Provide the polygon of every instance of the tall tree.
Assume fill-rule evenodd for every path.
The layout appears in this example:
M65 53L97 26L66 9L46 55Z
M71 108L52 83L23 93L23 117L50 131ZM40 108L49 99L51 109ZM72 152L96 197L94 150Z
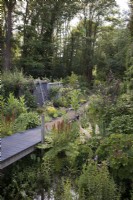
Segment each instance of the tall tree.
M128 26L127 26L130 32L130 37L131 35L130 39L131 39L127 53L128 57L127 65L127 69L129 67L130 68L133 64L133 0L129 0L129 9L130 7L129 14L129 21Z
M12 24L13 26L12 21L12 14L15 7L16 1L17 0L3 0L3 2L5 10L4 9L5 13L5 38L4 53L4 62L3 66L4 70L10 70L12 66L12 60L11 62L12 57L11 54L13 53L11 52L12 46Z
M91 85L93 77L92 75L93 69L96 63L95 53L97 45L97 43L101 31L102 32L103 31L102 27L108 22L108 24L115 24L119 22L116 20L115 13L117 13L117 7L115 1L115 0L108 1L110 0L103 1L99 0L85 0L87 1L82 1L82 10L79 14L82 20L79 23L77 27L72 30L70 37L68 41L67 46L64 47L64 51L65 63L67 66L69 71L73 70L75 72L79 74L84 74L88 80L88 81Z
M97 42L97 46L95 51L96 57L95 55L96 61L96 70L97 78L101 80L105 80L108 75L110 71L114 74L114 77L121 79L122 79L126 69L127 63L128 62L129 62L127 53L129 50L129 46L131 41L130 38L130 34L128 29L126 28L114 28L109 26L105 26L104 28L103 26L103 32L101 33ZM125 39L126 37L126 41Z
M4 31L3 27L4 21L4 14L3 9L4 11L4 6L2 1L0 1L0 42L1 40L0 45L0 69L2 69L3 58L3 54L4 42L4 33L3 35Z
M54 43L55 31L58 23L63 24L68 18L72 18L72 17L77 11L77 2L81 2L78 0L73 0L75 1L67 0L57 0L59 1L52 0L48 1L42 0L44 1L41 0L37 1L26 1L26 4L25 13L23 14L23 18L24 22L22 35L23 35L22 58L22 65L25 71L32 74L34 76L45 76L43 75L51 76L52 74L54 49L55 49Z
M64 56L64 65L66 65L66 69L67 75L70 75L72 71L77 74L82 75L84 74L84 69L83 64L84 60L83 56L84 42L84 37L85 31L83 23L83 21L80 21L77 27L73 28L70 34L69 33L69 38L66 39L67 41L65 46L64 47L63 58Z
M130 16L129 21L129 27L132 38L133 38L133 0L129 0Z
M114 8L116 7L116 3L115 0L103 0L105 1L97 0L88 0L84 1L81 2L83 2L84 16L84 26L85 30L84 47L84 51L83 55L84 57L85 75L87 76L89 84L90 83L91 83L93 77L92 76L92 72L94 65L94 57L95 43L101 26L108 21L109 22L111 22L113 20L113 16L116 12L116 10Z

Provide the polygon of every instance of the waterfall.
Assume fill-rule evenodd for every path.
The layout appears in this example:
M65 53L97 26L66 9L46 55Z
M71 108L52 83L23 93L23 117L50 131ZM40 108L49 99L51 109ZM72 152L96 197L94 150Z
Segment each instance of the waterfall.
M42 86L41 80L39 78L39 84L42 97L43 105L45 101L45 99Z

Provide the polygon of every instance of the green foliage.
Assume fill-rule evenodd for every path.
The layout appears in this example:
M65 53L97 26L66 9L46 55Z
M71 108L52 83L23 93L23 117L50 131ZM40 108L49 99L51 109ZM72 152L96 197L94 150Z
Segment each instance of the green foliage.
M23 73L18 71L17 69L16 71L11 73L11 72L8 71L3 73L2 76L2 82L6 95L8 95L11 91L16 93L17 94L18 94L19 84L20 84L25 81L25 79Z
M18 99L14 97L14 96L11 92L8 97L6 102L3 97L1 100L1 109L2 107L0 115L1 125L1 131L2 137L6 135L12 135L10 134L14 133L14 129L15 119L21 115L22 113L26 113L27 112L27 108L25 104L25 100L23 96Z
M96 76L98 80L106 80L106 78L110 70L113 72L114 76L120 79L122 79L126 69L126 65L127 59L130 60L127 57L128 47L129 49L129 44L131 43L130 38L129 32L127 29L119 28L121 29L116 29L110 26L105 26L107 27L102 27L103 31L99 38L98 43L97 41L96 58L97 69L96 72ZM126 37L126 41L125 39Z
M133 168L132 170L133 162L133 134L127 134L129 135L121 134L113 134L109 136L109 137L102 140L100 145L97 150L97 153L99 157L100 161L107 160L107 162L113 173L115 178L119 178L119 180L125 179L129 179L132 180L133 178Z
M27 112L29 113L24 113L20 114L20 115L15 121L14 129L16 129L13 131L17 132L15 131L22 131L33 128L38 127L36 126L40 125L40 121L39 116L36 112Z
M87 142L87 140L83 145L82 143L79 139L78 144L78 152L79 152L76 158L75 164L76 168L79 172L81 172L83 165L88 162L88 160L92 158L94 155L93 150L92 152L93 148L92 149L93 145L91 142ZM76 172L77 174L77 171Z
M10 72L8 71L3 73L2 76L1 80L2 82L4 92L3 95L5 97L9 96L9 93L13 92L12 93L16 96L14 97L19 97L20 90L25 90L25 87L27 87L31 88L33 83L33 79L30 77L27 79L22 72L22 71L15 70L14 72Z
M50 116L45 114L45 122L49 122L52 121L52 117L50 117Z
M71 74L72 75L68 77L68 83L71 87L76 88L78 88L78 83L79 85L78 80L78 76L76 74L75 75L73 71Z
M18 71L18 70L13 71L15 72L5 72L3 73L1 78L2 84L2 93L5 99L7 99L11 92L16 98L18 98L23 95L24 97L25 95L25 100L27 107L31 108L33 109L37 107L35 100L35 99L32 93L34 88L33 79L30 77L26 78L23 73Z
M103 109L102 108L104 104L103 97L99 95L92 95L89 99L89 112L90 120L94 121L92 122L96 121L97 124L101 119L100 118L100 115L101 117L103 113Z
M87 113L86 113L81 117L80 121L82 128L86 128L89 127L89 123L91 122L89 122Z
M67 180L62 180L63 184L62 182L63 186L63 192L61 196L61 199L66 200L73 200L72 190L71 192L72 188L71 182L68 178Z
M131 95L124 94L120 96L117 101L116 104L113 104L109 106L105 107L105 111L103 117L104 123L105 121L107 131L109 131L109 133L126 133L131 134L133 129L132 125L133 115L133 111L132 104Z
M24 96L21 96L19 99L15 98L13 94L11 92L8 97L6 102L3 97L1 100L1 102L2 112L0 113L1 125L1 130L2 136L10 135L18 131L23 131L27 129L33 128L39 125L40 123L39 117L37 113L35 112L27 112L28 109L26 105Z
M132 116L130 115L120 115L122 116L117 116L113 117L111 121L107 130L110 132L108 133L115 133L128 134L132 134L133 132L133 114Z
M41 159L34 154L33 156L32 154L32 158L23 159L23 161L19 161L13 168L12 166L12 170L8 169L11 170L4 175L5 182L3 182L5 187L3 188L2 193L3 198L6 199L16 200L21 199L31 200L32 199L37 198L37 194L39 196L41 195L43 190L45 190L45 195L47 194L48 196L49 192L49 188L51 185L51 163L49 163L49 161L44 162L46 163L42 163ZM10 183L8 183L9 181L10 179ZM32 166L31 164L32 162Z
M50 88L49 92L49 96L50 100L57 99L59 95L59 91L61 89L58 87L54 87Z
M56 172L61 172L65 171L65 168L70 166L74 164L75 159L78 154L78 150L77 143L75 143L75 140L78 136L78 129L77 124L73 124L72 127L68 124L64 122L59 122L57 126L58 127L53 127L53 131L48 135L47 136L45 140L45 144L41 145L40 148L47 150L47 151L44 156L44 161L45 163L45 159L49 158L50 159L54 162L54 167Z
M64 74L62 72L62 68L60 53L59 49L61 46L60 39L59 40L60 34L58 29L56 35L54 31L58 22L59 29L62 29L62 25L66 19L68 19L75 15L77 10L79 6L79 2L77 5L77 1L52 1L51 2L47 1L44 1L43 6L40 1L30 2L27 7L28 13L27 12L28 21L24 21L24 27L20 25L20 35L22 34L24 37L24 42L22 48L22 52L21 58L19 63L21 67L23 67L24 71L28 74L32 74L34 78L43 77L46 73L47 77L55 76L59 77ZM38 32L40 25L45 28ZM25 26L25 34L23 34L23 29ZM30 11L35 10L35 13ZM26 9L24 13L26 15ZM32 20L34 22L32 25Z
M0 101L1 111L4 109L5 105L5 100L3 96L1 94L0 96ZM3 113L1 112L0 112L1 115Z
M103 134L105 133L104 122L103 116L106 111L106 105L107 103L103 97L104 96L97 94L99 95L95 95L95 94L91 96L90 96L89 100L88 113L87 111L88 120L91 124L93 129L93 133L95 129L96 124L97 126L98 124L100 131L100 133ZM104 110L103 108L104 106Z
M51 117L55 117L54 118L58 117L58 110L52 106L47 106L46 110L47 114Z
M89 99L89 107L88 112L87 114L91 123L94 128L97 123L98 125L101 133L107 134L108 133L132 133L132 120L133 116L132 99L132 94L122 94L118 97L119 92L115 90L117 86L118 88L117 82L113 84L112 84L107 87L107 86L101 90L101 89L97 91L97 94L92 95Z
M15 115L15 117L17 117L22 113L26 113L27 109L26 105L25 104L25 100L24 96L21 96L19 99L15 98L13 94L11 93L10 93L8 98L7 100L7 104L6 102L3 110L3 115L6 116L10 116Z
M60 93L58 97L59 98L54 99L53 102L54 106L58 107L62 106L60 107L66 107L66 108L70 107L70 103L71 99L72 88L70 88L66 87L65 89L65 87L60 89Z
M9 189L10 193L10 197L11 199L15 199L17 200L18 198L23 199L30 200L31 198L34 194L33 189L32 191L29 186L32 182L32 189L35 187L36 180L35 182L35 180L36 178L34 170L36 170L32 168L32 172L30 167L29 169L27 169L23 172L18 172L16 176L14 173L13 177L14 179L12 181L12 185L9 185L9 187L5 189L8 191ZM30 190L28 191L27 192L27 187ZM29 177L29 181L28 179Z
M58 98L53 100L53 105L56 107L68 107L68 104L65 97L58 97Z
M54 197L56 199L71 200L75 200L73 199L77 200L76 199L75 191L72 190L72 184L71 179L64 177L62 177L62 178L58 180L55 192Z
M0 118L1 120L0 129L1 133L1 137L8 136L6 135L11 135L15 132L13 132L14 128L14 122L15 124L14 119L15 118L12 118L9 120L8 121L4 118Z
M37 108L37 104L35 98L36 97L32 94L31 93L28 89L23 92L25 99L26 106L31 109L33 109Z
M89 85L86 77L82 75L83 76L79 75L78 77L78 81L79 87L80 88L82 93L85 93L83 92L88 93L89 91Z
M62 108L58 109L58 116L60 117L65 115L66 113L66 109Z
M14 117L10 119L12 120L5 120L7 119L3 116L6 105L5 100L1 94L0 97L0 108L1 106L0 119L1 123L0 124L1 137L2 137L7 134L9 135L12 134L12 131L14 123Z
M126 79L127 91L128 93L132 91L133 91L133 66L132 66L127 69L125 75L126 73Z
M90 162L88 165L84 165L84 167L80 176L78 180L79 195L79 199L82 200L117 200L121 198L118 198L116 186L114 182L110 176L109 172L105 163L99 166L91 161Z
M101 132L107 135L94 135L87 141L81 142L80 137L79 124L60 123L46 136L45 143L40 147L44 153L42 162L38 163L36 159L27 168L27 161L22 167L23 159L18 168L13 171L5 181L3 188L2 199L9 199L13 200L24 199L35 199L37 195L42 195L41 198L44 199L43 195L45 190L46 197L50 198L50 192L56 193L55 199L59 199L70 200L74 199L87 200L118 200L116 186L111 177L113 175L119 186L124 183L125 187L129 180L130 186L126 192L131 194L131 199L133 198L132 191L129 191L133 180L133 105L133 71L132 40L127 27L121 26L118 21L112 16L116 16L115 4L115 0L97 1L91 1L63 0L57 1L53 0L49 1L35 1L21 1L12 13L15 16L23 19L22 25L13 25L18 30L11 48L14 55L12 56L13 66L17 66L23 69L26 73L32 75L37 78L46 75L51 78L71 75L65 79L66 88L60 88L60 94L58 95L58 89L54 88L50 90L50 97L53 101L53 106L71 107L77 112L79 105L86 94L86 89L93 79L94 87L92 92L96 93L90 97L89 108L85 117L80 121L83 128L87 128L90 122L94 130L97 123ZM32 97L34 86L32 77L26 78L20 71L16 70L13 72L4 72L0 77L3 81L0 85L1 92L4 97L0 96L0 106L3 110L0 114L0 130L3 136L10 135L15 132L33 128L40 124L39 115L35 112L27 112L28 108L36 109L36 104L33 95ZM54 117L61 116L62 112L56 109L52 106L48 106L46 110L40 108L40 114L44 113L46 117L45 121L50 120ZM69 32L69 23L72 17L80 11L84 11L84 16L76 28ZM98 154L98 165L90 160ZM113 24L105 27L106 21L113 22ZM131 24L132 16L130 16L129 28L132 29ZM106 164L101 164L104 160L108 164L110 175ZM77 74L86 75L86 80L83 76L78 78ZM79 89L79 84L83 93L82 98ZM124 82L122 83L114 77L118 77ZM73 197L73 192L78 195ZM6 46L4 41L2 48ZM75 179L77 179L77 185L75 185ZM24 8L22 13L21 11L22 6ZM123 85L123 90L119 86ZM23 37L23 43L20 42ZM4 187L7 183L8 187ZM59 189L59 197L57 186ZM25 95L18 98L20 95Z
M79 107L80 97L81 94L79 90L73 90L72 92L71 90L70 97L70 103L72 108L73 108L76 113Z

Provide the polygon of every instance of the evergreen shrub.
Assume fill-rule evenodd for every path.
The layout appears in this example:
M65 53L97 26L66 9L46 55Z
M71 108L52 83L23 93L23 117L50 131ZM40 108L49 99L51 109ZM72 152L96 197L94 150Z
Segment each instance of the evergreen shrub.
M83 166L82 174L81 174L78 180L79 195L79 199L82 200L118 200L117 189L115 184L112 178L111 178L108 170L106 164L102 164L99 166L95 163L91 162L88 164Z
M22 131L33 128L38 127L36 126L40 125L40 120L39 115L35 112L26 112L28 113L24 113L20 114L20 115L15 121L14 129L17 131Z

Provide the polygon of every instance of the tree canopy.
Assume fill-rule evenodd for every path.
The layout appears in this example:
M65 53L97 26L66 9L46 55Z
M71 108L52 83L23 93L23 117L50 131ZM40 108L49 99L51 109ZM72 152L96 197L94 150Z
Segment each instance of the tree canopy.
M1 51L2 49L1 67L2 71L11 70L16 69L14 68L22 69L26 74L31 75L35 78L40 77L46 77L57 78L64 77L71 74L73 71L78 74L86 76L87 80L91 83L94 79L93 72L96 68L99 75L103 70L104 72L103 80L110 70L115 74L121 76L123 75L127 65L128 56L131 52L130 40L132 36L132 1L130 0L129 3L130 11L128 24L122 28L122 22L118 8L115 0L103 0L105 1L97 0L88 0L84 1L76 0L71 1L65 0L60 0L56 1L52 0L48 1L44 0L40 1L23 0L19 1L13 0L4 0L1 2L2 10L2 17L1 21L2 25L1 34L2 42ZM74 28L71 24L71 20L78 17L78 24Z

